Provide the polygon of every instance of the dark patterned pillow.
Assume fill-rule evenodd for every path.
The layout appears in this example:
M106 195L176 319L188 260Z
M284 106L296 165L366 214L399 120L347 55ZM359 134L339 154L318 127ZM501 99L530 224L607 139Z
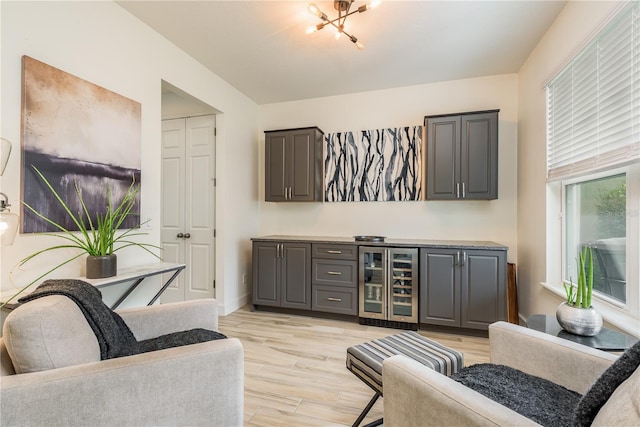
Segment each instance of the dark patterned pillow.
M573 411L582 395L545 379L531 375L507 366L492 364L478 364L461 369L457 374L452 374L451 378L480 393L494 401L544 426L551 426L564 427L570 425L573 415Z
M576 426L590 426L598 412L607 401L619 385L629 378L640 365L640 341L639 341L623 353L596 381L578 403L574 415L574 420L573 424Z

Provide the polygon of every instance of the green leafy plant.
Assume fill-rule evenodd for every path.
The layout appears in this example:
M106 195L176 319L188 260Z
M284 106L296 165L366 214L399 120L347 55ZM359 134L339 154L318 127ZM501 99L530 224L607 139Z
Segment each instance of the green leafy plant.
M568 305L578 308L591 308L593 285L593 249L589 246L585 246L579 254L577 261L577 270L578 276L577 285L574 286L572 278L570 278L570 284L563 283Z
M62 239L65 243L46 248L31 254L19 261L18 266L21 267L35 257L53 250L64 249L81 249L80 253L57 265L44 273L22 288L2 305L9 303L29 287L59 268L86 254L93 256L106 256L126 247L137 246L161 260L150 248L161 250L159 246L129 240L133 237L148 234L139 231L139 228L125 229L120 234L116 233L127 217L131 215L140 187L134 180L118 205L113 204L111 188L107 186L107 202L106 211L96 213L96 221L93 220L84 201L78 184L74 181L75 191L82 209L78 214L74 213L46 178L36 167L32 166L34 171L78 228L77 232L71 231L39 212L27 203L23 202L24 206L37 216L55 227L60 232L41 234Z

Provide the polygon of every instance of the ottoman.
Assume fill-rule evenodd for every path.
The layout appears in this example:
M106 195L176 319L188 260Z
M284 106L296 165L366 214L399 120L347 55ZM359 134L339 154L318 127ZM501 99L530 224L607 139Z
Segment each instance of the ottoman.
M382 372L382 363L385 359L398 354L411 358L447 376L457 372L463 365L463 354L422 336L416 332L405 332L353 346L347 349L346 368L371 388L375 393L372 398L353 425L355 427L360 424L379 397L383 395ZM368 427L382 424L382 418L369 424Z

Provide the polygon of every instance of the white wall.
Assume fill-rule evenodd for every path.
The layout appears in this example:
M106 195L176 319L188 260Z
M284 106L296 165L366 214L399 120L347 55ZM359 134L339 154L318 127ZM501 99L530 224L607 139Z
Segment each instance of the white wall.
M517 106L517 75L511 74L361 93L260 106L261 130L270 130L312 126L318 126L326 133L423 124L425 115L496 109L500 109L499 124L499 199L490 201L354 202L330 203L264 203L264 134L260 135L258 144L259 162L259 230L261 235L282 234L321 236L352 236L360 234L382 235L397 238L407 238L493 241L509 246L509 261L517 260L516 210Z
M592 2L570 1L524 64L519 73L518 109L520 119L518 127L519 148L518 153L518 280L519 311L524 318L535 313L553 314L561 299L545 290L540 285L546 278L547 243L546 236L546 132L545 93L543 84L580 45L591 36L597 27L619 6L619 2Z
M1 2L1 135L13 142L14 150L0 184L15 208L19 207L21 166L20 144L21 78L21 56L26 55L142 103L142 217L151 219L152 229L143 241L159 244L161 103L161 80L166 81L218 110L217 163L218 184L216 218L218 231L216 280L218 285L217 297L223 305L222 313L230 312L245 303L248 289L240 286L240 275L251 267L249 238L257 233L256 208L257 156L255 145L258 135L258 108L256 104L113 2ZM55 242L51 238L35 235L18 235L14 246L1 248L1 289L10 289L9 272L20 259ZM52 252L23 270L13 273L14 285L20 286L63 259L64 253ZM140 251L133 251L119 253L119 265L123 267L155 261ZM54 277L77 277L84 271L80 260L57 272Z

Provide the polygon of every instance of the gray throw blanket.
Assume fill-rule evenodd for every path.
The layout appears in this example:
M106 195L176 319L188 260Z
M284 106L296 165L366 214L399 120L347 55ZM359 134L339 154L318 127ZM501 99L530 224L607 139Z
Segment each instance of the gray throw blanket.
M63 295L73 300L79 307L97 338L100 349L101 360L125 356L218 339L227 338L221 333L200 328L178 332L151 339L138 342L129 328L121 317L103 303L101 292L93 286L81 280L69 279L62 280L48 280L44 282L30 294L19 299L20 304L42 297L52 295Z

